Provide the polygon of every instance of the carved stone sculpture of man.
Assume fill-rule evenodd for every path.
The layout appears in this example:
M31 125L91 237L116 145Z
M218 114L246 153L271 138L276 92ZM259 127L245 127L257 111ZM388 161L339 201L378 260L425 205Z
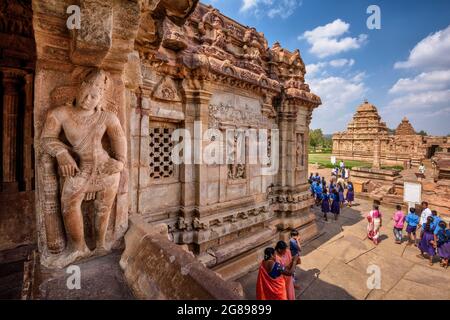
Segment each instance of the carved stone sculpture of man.
M67 241L67 245L65 251L55 257L51 264L57 267L63 267L77 260L96 254L102 254L110 250L106 241L106 236L112 207L119 188L120 175L124 168L126 161L126 139L120 122L116 115L103 110L102 106L105 102L104 95L108 78L105 72L96 68L87 75L78 92L75 106L63 106L50 111L46 120L41 138L43 150L57 160L60 176L63 180L61 195L61 210ZM83 216L81 206L83 201L94 200L95 214L95 237L96 247L94 253L87 247L84 230ZM102 147L102 138L106 134L110 141L112 150L111 155ZM69 144L63 143L59 137L63 131Z

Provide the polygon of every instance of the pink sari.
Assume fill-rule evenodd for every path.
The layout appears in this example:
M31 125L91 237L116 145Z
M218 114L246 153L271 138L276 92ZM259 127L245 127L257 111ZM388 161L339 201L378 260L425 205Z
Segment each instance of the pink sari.
M294 300L296 299L295 294L295 290L294 285L293 276L287 276L283 275L285 282L288 300ZM293 259L290 250L286 250L284 255L282 256L278 255L278 252L276 255L276 260L286 268L288 269L291 265Z

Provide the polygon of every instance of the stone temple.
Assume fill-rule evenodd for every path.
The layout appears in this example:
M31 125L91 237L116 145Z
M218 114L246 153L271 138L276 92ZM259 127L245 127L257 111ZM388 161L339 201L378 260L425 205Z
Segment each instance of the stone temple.
M26 264L22 296L26 298L49 298L66 265L88 261L100 269L118 267L135 298L239 298L238 289L230 282L260 262L263 248L287 237L292 228L299 230L306 241L316 234L315 216L308 211L312 202L307 181L309 126L313 110L322 103L305 82L305 65L298 50L290 52L277 43L270 47L263 34L230 19L212 7L199 4L197 0L75 0L81 11L80 29L68 27L72 0L0 0L0 64L2 103L2 133L0 212L0 263ZM171 154L177 141L207 147L215 138L202 135L208 128L224 134L229 129L256 129L279 130L278 150L269 143L263 153L276 156L280 170L270 175L262 174L265 165L249 164L249 137L243 139L245 162L232 164L174 163ZM334 142L355 157L367 156L349 152L353 147L348 135L366 139L353 131ZM370 120L377 124L376 112L364 111L354 124ZM176 140L177 129L188 129L192 136ZM381 124L374 127L388 142L390 138ZM119 252L119 259L107 258ZM363 128L365 135L371 125Z
M394 134L390 134L389 130L381 118L376 107L367 101L366 101L357 108L357 110L348 126L346 131L333 134L333 149L332 153L340 159L366 161L373 163L376 141L380 142L380 160L382 165L391 166L402 166L406 167L417 166L425 160L431 160L437 152L447 151L448 137L422 136L416 133L413 127L406 117L404 118L397 128Z

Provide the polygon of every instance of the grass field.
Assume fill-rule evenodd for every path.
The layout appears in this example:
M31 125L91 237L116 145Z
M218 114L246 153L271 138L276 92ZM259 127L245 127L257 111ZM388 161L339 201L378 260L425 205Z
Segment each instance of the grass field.
M329 168L333 168L333 166L331 163L331 153L322 153L320 154L309 154L309 163L312 164L316 164L316 163L322 166L323 167ZM371 167L371 163L367 162L350 160L344 160L346 167L352 169L350 168L357 167ZM341 159L337 159L337 165L339 164L340 160Z
M309 154L309 163L312 164L316 164L316 163L322 166L323 167L329 168L333 168L333 165L331 163L331 153L312 153L314 154ZM351 169L354 167L372 167L372 163L368 162L352 160L344 160L345 164L347 168ZM382 166L383 169L396 169L401 170L404 168L400 166ZM339 164L340 160L341 159L337 158L337 165Z

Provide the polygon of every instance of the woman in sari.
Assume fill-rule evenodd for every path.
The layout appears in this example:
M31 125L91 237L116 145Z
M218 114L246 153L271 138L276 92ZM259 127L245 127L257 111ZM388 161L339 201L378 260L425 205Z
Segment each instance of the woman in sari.
M256 293L257 300L288 300L288 297L286 287L286 282L284 276L290 276L291 278L296 264L292 264L291 268L288 271L281 263L276 261L275 249L271 248L267 248L264 252L264 260L261 264L259 270L257 282Z
M379 241L380 231L380 229L382 225L382 216L380 211L379 210L379 206L375 204L373 207L373 211L372 209L367 216L368 222L367 230L368 238L373 241L375 245L378 245Z
M275 248L275 255L276 261L280 263L284 268L294 272L298 256L295 257L295 262L292 256L290 250L288 250L288 245L283 241L279 241ZM285 285L287 294L287 300L295 300L295 292L293 272L290 276L289 273L282 275L285 281Z

